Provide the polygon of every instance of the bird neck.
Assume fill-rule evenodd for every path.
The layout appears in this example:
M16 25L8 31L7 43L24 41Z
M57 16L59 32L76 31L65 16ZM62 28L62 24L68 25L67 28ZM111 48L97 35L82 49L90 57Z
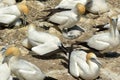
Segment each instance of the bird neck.
M89 60L88 63L90 72L89 70L89 72L93 74L97 74L95 73L99 72L99 66L95 63Z
M79 14L77 8L75 7L70 11L72 11L79 16L81 15Z
M112 37L116 37L119 36L119 32L117 26L112 26L114 25L110 24L110 33Z

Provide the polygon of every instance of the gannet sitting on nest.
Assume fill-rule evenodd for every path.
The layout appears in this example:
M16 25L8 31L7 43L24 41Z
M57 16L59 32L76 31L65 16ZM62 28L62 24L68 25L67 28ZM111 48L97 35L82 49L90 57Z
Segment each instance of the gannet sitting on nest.
M118 22L117 18L114 17L112 20L112 18L108 18L110 19L110 27L108 32L105 32L94 35L92 37L85 41L90 48L93 48L101 52L102 53L106 53L114 51L116 51L116 50L120 43L120 36L119 32L117 28L117 20Z
M30 49L30 47L32 51L39 55L44 55L55 50L59 49L59 48L65 51L67 51L65 47L63 45L59 38L55 36L48 33L44 32L37 31L35 27L37 27L35 25L31 24L28 26L28 38L24 40L22 44L24 45L22 46L26 46L25 47Z
M75 78L79 79L79 77L86 80L91 80L95 79L99 76L100 68L101 64L94 53L86 53L85 51L81 50L73 50L71 53L69 59L70 57L69 61L70 59L69 64L69 70L70 74L74 76Z
M85 6L83 4L79 3L77 3L75 7L72 8L72 10L65 11L59 12L57 12L53 14L51 13L46 16L40 19L44 19L42 20L47 21L51 23L56 25L55 28L62 33L64 33L63 29L64 31L65 29L68 33L69 30L67 29L71 28L76 25L77 22L79 22L80 18L85 12ZM76 38L76 34L73 35L70 35ZM72 29L70 30L74 33L75 32L76 33L76 31L74 30L73 32ZM79 30L78 30L78 31L82 32Z
M21 53L19 49L17 47L11 46L13 47L9 47L5 52L5 56L7 56L4 58L8 59L5 61L7 61L10 68L12 72L18 79L23 80L44 80L46 76L38 67L31 63L25 60L21 59L20 58Z
M3 56L5 50L3 49L1 49L0 54L0 80L13 80L11 75L11 71L7 64L8 63L3 62L5 57L4 58L4 54Z
M9 25L11 27L22 14L27 15L29 11L28 7L26 5L26 1L23 1L15 5L13 5L6 7L0 8L0 22L1 26L4 25Z

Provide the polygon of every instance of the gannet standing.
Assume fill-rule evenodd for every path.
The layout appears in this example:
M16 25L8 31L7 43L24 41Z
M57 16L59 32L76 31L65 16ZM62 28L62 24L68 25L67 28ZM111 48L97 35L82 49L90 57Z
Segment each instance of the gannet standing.
M12 47L14 46L10 47L6 50L5 55L9 66L12 72L18 79L23 80L44 80L44 79L46 76L45 75L38 67L31 63L25 60L21 59L20 58L21 53L19 49L16 47Z
M85 51L81 50L75 50L73 51L72 51L69 58L70 58L69 61L70 59L69 64L69 70L70 74L77 78L81 77L83 79L87 80L91 80L95 79L99 76L100 68L101 63L99 61L94 53L86 53Z
M55 36L48 33L44 32L37 31L35 27L37 27L35 25L31 24L28 26L28 38L24 40L22 44L24 44L22 45L28 48L31 48L32 51L39 55L44 55L55 50L60 48L64 50L66 50L63 45L59 38Z

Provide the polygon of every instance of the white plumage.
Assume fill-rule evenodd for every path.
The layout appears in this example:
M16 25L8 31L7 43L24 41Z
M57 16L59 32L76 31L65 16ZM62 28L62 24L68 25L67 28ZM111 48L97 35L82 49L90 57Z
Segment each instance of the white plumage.
M91 12L92 13L98 13L98 14L107 12L108 10L109 12L109 8L105 0L93 0L88 4L87 5L87 10Z
M9 66L12 72L18 79L23 80L44 80L44 79L46 76L45 75L38 67L31 63L25 60L19 58L21 53L17 47L10 47L6 50L5 55L6 53L6 57L9 57L7 61L8 61Z
M100 63L96 56L94 55L96 54L90 53L86 53L85 51L81 50L75 50L71 52L69 64L69 69L70 75L71 73L74 77L78 78L81 77L83 79L87 80L91 80L95 79L99 76L100 68Z
M29 27L28 30L28 38L23 41L23 45L28 48L31 48L33 52L34 52L39 55L44 55L48 53L57 49L59 49L59 47L62 47L62 44L59 38L55 36L45 32L36 31L35 26L36 25L31 24L27 27Z
M102 53L109 52L113 50L113 51L117 49L117 48L120 43L120 36L119 32L117 28L117 19L110 19L110 27L108 32L98 34L94 35L90 38L87 40L86 41L89 47L90 46L92 48L97 49L95 50L100 50L101 52Z

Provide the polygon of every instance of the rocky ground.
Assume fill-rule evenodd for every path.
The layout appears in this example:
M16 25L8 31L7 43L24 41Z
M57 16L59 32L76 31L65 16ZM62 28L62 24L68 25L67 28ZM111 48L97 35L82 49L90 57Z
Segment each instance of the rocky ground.
M15 27L11 29L6 28L0 30L0 46L9 45L14 45L20 48L21 51L23 55L22 58L31 62L36 65L47 75L54 78L58 80L75 80L68 72L68 65L63 56L60 56L60 53L63 53L61 52L57 52L58 54L54 54L50 56L47 57L43 56L42 57L38 56L33 56L29 54L32 52L23 47L21 43L27 36L27 27L25 26L21 26L19 27ZM79 38L72 40L65 39L59 32L52 28L45 32L48 32L57 36L61 39L65 46L69 46L75 42L76 41L83 41L87 39L93 35L94 34L96 34L96 29L93 28L93 26L94 26L107 23L108 22L107 15L108 13L101 14L100 17L98 15L90 14L92 13L88 13L85 15L89 18L82 18L78 24L76 25L82 26L82 27L85 31ZM36 19L42 16L44 16L48 14L49 13L42 12L42 10L47 9L53 8L61 1L59 0L39 0L39 1L33 0L27 0L27 5L29 6L30 12L28 16L27 15L27 20L29 23L33 23L37 25L39 29L39 30L46 31L41 28L43 24L44 25L50 26L48 23L44 22L41 23ZM120 57L118 56L114 57L109 57L99 58L102 64L102 67L100 73L100 78L96 80L120 80ZM120 9L119 11L120 5L120 0L107 0L107 2L110 8L113 9L114 9L115 14L120 14ZM120 53L120 48L118 48L116 52L119 53ZM42 3L42 4L39 2L41 1Z

